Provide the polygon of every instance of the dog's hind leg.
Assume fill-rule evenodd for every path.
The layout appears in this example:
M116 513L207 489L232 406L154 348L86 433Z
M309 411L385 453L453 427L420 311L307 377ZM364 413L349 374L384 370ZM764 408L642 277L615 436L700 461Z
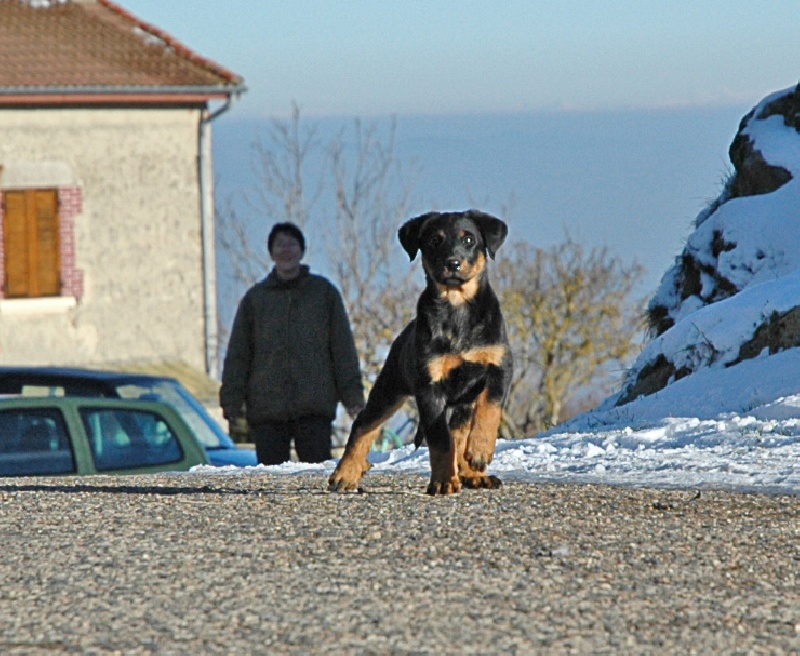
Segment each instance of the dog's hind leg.
M428 444L431 470L431 477L427 491L430 495L455 493L461 491L461 481L458 475L457 457L454 440L449 427L449 418L452 412L447 409L442 398L425 390L429 393L416 394L417 404L420 414L420 422L424 427L425 438Z

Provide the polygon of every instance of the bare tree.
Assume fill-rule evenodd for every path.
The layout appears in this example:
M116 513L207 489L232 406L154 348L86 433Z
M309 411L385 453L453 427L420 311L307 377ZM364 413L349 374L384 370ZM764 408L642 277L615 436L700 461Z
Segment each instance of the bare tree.
M257 186L251 204L274 221L278 220L294 223L302 228L307 224L312 207L319 197L323 187L323 180L319 179L312 186L312 197L307 197L308 186L304 169L310 152L318 146L316 139L317 132L315 128L307 128L302 124L299 105L293 103L289 121L273 120L266 139L262 138L254 144L254 167L257 177Z
M273 121L266 135L253 145L253 165L257 187L246 195L244 206L266 222L291 221L304 228L319 230L324 239L328 267L347 307L367 384L374 381L394 337L412 317L419 288L415 275L403 261L405 256L396 238L398 228L408 216L412 184L395 153L395 121L387 127L377 123L365 125L358 120L343 128L327 143L320 143L316 129L305 127L296 104L290 119ZM240 198L231 197L218 209L220 246L229 257L237 281L248 286L254 284L271 265L262 241L253 243L253 226L245 219ZM312 157L324 162L316 178L310 178L308 161Z
M352 321L356 342L368 379L373 380L381 366L390 342L412 315L418 288L407 266L402 264L402 253L396 237L399 226L408 218L411 183L406 178L395 152L395 122L391 124L383 137L377 124L366 126L356 119L350 131L342 130L330 147L331 167L336 204L335 220L329 224L328 258L336 264L337 279Z
M414 296L415 288L396 238L398 228L408 216L412 182L407 177L395 152L395 121L385 129L377 123L366 126L356 119L349 130L346 126L327 144L320 144L316 129L305 127L298 106L294 103L290 120L273 120L266 135L253 145L253 167L256 178L255 188L245 195L245 204L266 222L291 221L302 227L320 228L325 237L325 253L350 315L360 352L365 355L370 371L377 357L370 351L383 349L376 342L382 344L409 319L414 307L402 301ZM236 279L251 286L271 265L264 244L253 245L252 228L242 215L238 198L229 197L218 210L220 246L230 257ZM323 165L317 179L309 180L307 163L311 155L320 155Z
M579 392L607 381L614 369L621 370L624 361L634 350L643 325L631 298L632 291L643 271L637 263L626 267L619 258L610 256L606 248L586 249L568 237L566 241L547 250L534 248L528 243L516 243L499 261L496 269L497 281L515 360L515 373L507 409L508 422L505 430L518 435L533 434L564 420L564 409Z

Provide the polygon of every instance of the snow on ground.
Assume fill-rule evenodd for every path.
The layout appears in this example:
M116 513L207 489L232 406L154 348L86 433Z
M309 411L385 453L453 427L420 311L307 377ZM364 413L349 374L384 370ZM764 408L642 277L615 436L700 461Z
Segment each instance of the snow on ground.
M758 357L731 368L707 369L672 384L662 391L618 408L602 406L535 438L500 441L490 471L506 481L583 483L685 488L721 488L772 493L800 493L800 399L798 377L800 370L800 349L791 349L775 355ZM410 446L386 453L372 453L370 459L375 466L363 481L368 488L370 473L429 474L428 449ZM194 471L245 475L265 472L290 475L318 471L322 488L336 461L318 465L287 463L279 466L239 468L198 467Z
M507 481L581 483L684 488L720 488L762 492L800 494L800 347L769 355L763 355L731 367L709 367L673 383L654 394L615 408L613 397L600 406L538 436L525 439L499 441L495 458L488 471ZM429 474L428 449L410 446L385 453L371 452L372 472L406 474ZM336 464L334 460L318 465L297 463L243 468L198 466L194 471L249 475L265 472L288 475L319 471L321 488ZM370 472L364 480L368 488Z

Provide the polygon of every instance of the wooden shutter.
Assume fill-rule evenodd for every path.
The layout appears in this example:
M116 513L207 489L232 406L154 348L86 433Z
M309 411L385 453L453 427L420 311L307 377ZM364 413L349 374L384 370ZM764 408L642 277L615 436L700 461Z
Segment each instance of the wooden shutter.
M58 208L58 202L57 191L34 191L35 202L36 237L35 241L36 259L35 277L37 288L36 296L58 296L60 292L60 254Z
M60 295L60 248L57 192L53 190L4 191L5 206L4 217L4 238L6 298L17 298L55 296Z
M4 223L5 287L5 297L10 298L24 297L29 295L29 274L28 233L26 205L24 192L5 192Z

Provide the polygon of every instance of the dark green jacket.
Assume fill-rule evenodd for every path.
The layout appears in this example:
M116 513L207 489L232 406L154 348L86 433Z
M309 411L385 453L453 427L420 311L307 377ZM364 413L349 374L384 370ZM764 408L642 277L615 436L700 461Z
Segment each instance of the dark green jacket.
M290 281L281 280L274 271L247 291L240 303L235 317L224 363L219 402L227 419L238 417L244 404L248 422L254 424L266 421L286 421L308 416L315 416L334 419L339 400L347 407L362 405L364 395L359 363L348 319L340 293L326 278L309 273L308 266L303 266L300 276Z

